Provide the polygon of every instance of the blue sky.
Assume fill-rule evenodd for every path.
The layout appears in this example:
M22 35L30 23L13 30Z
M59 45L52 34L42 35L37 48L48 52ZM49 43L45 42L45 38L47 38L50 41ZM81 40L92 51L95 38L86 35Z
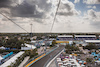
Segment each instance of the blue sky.
M100 10L100 4L89 4L83 3L83 0L81 0L77 3L74 3L74 2L75 0L68 0L72 2L73 2L73 4L75 4L75 7L76 9L81 11L83 16L83 13L92 8L87 8L87 6L93 6L91 7L96 6L96 10L95 8L94 10L99 12Z

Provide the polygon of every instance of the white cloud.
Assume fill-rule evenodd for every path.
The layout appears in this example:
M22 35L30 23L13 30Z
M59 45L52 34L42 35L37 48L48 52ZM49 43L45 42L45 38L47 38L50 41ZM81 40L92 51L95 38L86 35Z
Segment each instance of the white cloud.
M79 0L75 0L74 3L79 3L81 1Z
M95 29L91 26L89 21L88 20L84 20L83 17L79 16L70 16L66 17L62 16L57 16L58 20L58 21L59 22L54 24L53 32L57 31L58 32L72 32L70 33L77 32L93 32L98 30L93 30Z
M87 15L88 19L93 20L98 20L100 17L100 12L97 12L92 9L91 9L87 11Z
M96 9L96 6L93 6L93 9Z
M87 8L97 9L96 8L96 6L87 6Z
M87 14L88 13L89 20L90 19L95 19L97 17L96 13L93 9L89 9L91 10L88 10Z
M78 15L82 12L76 10L75 7L75 6L72 2L65 0L67 1L62 1L59 8L58 13L59 15L66 16L71 16Z
M85 20L89 21L90 25L94 27L95 30L99 30L100 24L100 12L96 12L95 10L91 9L86 12L88 13L85 13L84 17L85 17L84 21ZM93 31L94 31L94 30L93 29Z
M83 3L90 4L100 4L100 0L83 0Z

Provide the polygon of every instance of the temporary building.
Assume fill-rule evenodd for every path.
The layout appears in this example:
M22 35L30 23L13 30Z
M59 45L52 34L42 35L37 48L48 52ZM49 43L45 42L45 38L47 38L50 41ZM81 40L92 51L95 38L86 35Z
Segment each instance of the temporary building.
M36 47L34 45L26 44L24 45L30 48L35 49Z
M0 49L4 49L6 48L2 46L1 48L0 46Z
M0 60L2 60L3 59L0 55Z
M10 65L11 63L15 63L16 59L21 56L24 52L25 51L22 51L18 53L14 56L1 65L0 67L6 67Z

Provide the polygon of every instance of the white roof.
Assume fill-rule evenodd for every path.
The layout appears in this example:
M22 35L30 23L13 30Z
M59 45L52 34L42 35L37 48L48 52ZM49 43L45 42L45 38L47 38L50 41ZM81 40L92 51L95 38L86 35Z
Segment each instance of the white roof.
M25 51L22 51L18 53L7 61L0 66L1 67L6 67L10 65L11 63L15 63L16 59L21 56L24 52Z
M2 60L3 59L0 55L0 60Z
M70 59L74 61L74 63L78 66L76 67L80 67L79 63L74 59Z
M75 35L75 37L97 37L94 35Z
M85 40L85 42L89 42L96 43L100 43L100 40Z
M58 37L74 37L71 35L58 35Z
M2 46L1 48L0 46L0 49L4 49L6 48Z
M41 45L45 45L45 43L41 43Z
M36 43L36 41L31 41L32 43Z
M29 47L21 47L21 50L31 50L31 48Z
M25 42L25 46L26 46L30 48L34 49L37 48L33 45L27 44Z

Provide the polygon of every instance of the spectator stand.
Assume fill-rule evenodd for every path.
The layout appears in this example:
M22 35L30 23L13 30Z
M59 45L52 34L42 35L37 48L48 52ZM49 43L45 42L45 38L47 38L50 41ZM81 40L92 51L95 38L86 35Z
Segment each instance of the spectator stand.
M86 43L93 43L97 45L100 45L100 40L85 40Z
M25 51L21 51L18 53L7 61L0 66L1 67L6 67L10 65L11 63L15 63L16 59L21 56L24 52Z
M75 35L75 39L78 40L84 40L82 41L87 40L96 40L96 36L94 35Z
M73 41L74 39L72 35L58 35L57 40L64 41Z

